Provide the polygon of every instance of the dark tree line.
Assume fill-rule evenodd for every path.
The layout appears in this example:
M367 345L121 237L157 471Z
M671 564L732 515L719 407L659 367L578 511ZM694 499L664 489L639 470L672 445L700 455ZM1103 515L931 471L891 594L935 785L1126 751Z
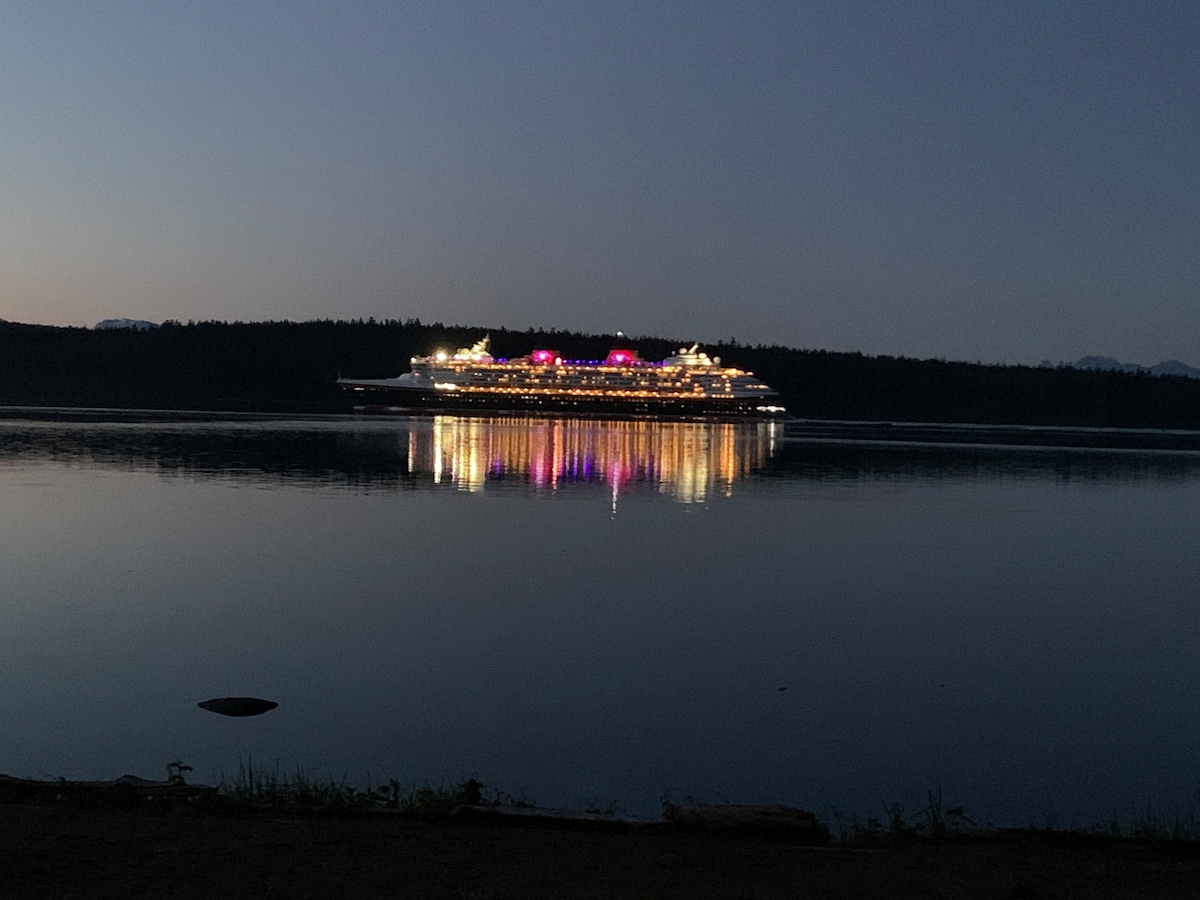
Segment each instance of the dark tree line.
M614 341L611 336L540 330L519 331L422 324L418 320L167 324L149 331L82 329L0 323L0 405L94 406L252 411L327 412L345 410L348 399L333 384L339 374L363 377L391 377L407 371L409 358L435 349L468 346L487 331L496 357L518 357L540 347L558 350L567 358L603 359ZM781 401L794 416L826 419L1190 428L1200 427L1200 380L1059 368L988 365L746 345L729 342L705 348L728 364L751 370L781 393ZM646 337L633 342L644 359L661 360L686 342Z

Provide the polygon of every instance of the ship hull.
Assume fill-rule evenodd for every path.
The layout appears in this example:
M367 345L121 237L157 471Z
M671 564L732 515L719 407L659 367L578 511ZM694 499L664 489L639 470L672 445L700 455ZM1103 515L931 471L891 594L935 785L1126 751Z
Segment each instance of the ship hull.
M535 394L504 393L496 394L479 391L426 391L403 387L366 387L342 384L350 392L354 408L370 412L404 411L449 412L518 412L526 414L629 416L647 416L661 418L711 418L768 419L782 417L783 408L769 405L774 398L645 397L635 398L591 397L557 397Z

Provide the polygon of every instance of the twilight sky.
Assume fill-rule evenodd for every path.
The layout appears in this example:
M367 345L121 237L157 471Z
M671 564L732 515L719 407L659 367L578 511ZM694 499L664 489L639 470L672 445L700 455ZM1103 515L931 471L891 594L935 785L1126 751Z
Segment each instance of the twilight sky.
M377 317L523 328L540 326L909 355L1033 363L1101 353L1150 364L1169 357L1200 365L1200 2L854 2L455 0L285 2L12 0L0 7L0 319L86 326L108 317L248 320Z

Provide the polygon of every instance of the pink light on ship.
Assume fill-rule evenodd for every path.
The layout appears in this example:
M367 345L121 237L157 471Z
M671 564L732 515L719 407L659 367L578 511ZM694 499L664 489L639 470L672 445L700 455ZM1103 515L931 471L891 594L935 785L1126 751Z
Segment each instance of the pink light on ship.
M542 349L533 351L530 357L531 363L538 365L553 365L558 357L557 351Z
M615 348L610 351L606 360L606 364L611 365L630 365L636 358L636 352L627 349Z

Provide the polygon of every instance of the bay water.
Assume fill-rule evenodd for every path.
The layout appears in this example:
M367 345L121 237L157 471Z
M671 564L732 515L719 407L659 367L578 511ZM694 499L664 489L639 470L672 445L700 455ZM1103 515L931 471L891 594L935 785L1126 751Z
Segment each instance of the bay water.
M952 440L891 442L792 423L680 423L554 419L287 417L6 410L0 424L0 773L57 778L165 777L169 761L186 761L198 782L231 778L243 764L351 783L451 784L474 776L494 790L543 805L655 814L663 800L795 804L844 821L881 817L895 804L914 814L934 791L978 822L1067 826L1200 815L1200 453L972 442L969 432ZM267 697L280 708L254 719L220 718L195 703L225 695Z

